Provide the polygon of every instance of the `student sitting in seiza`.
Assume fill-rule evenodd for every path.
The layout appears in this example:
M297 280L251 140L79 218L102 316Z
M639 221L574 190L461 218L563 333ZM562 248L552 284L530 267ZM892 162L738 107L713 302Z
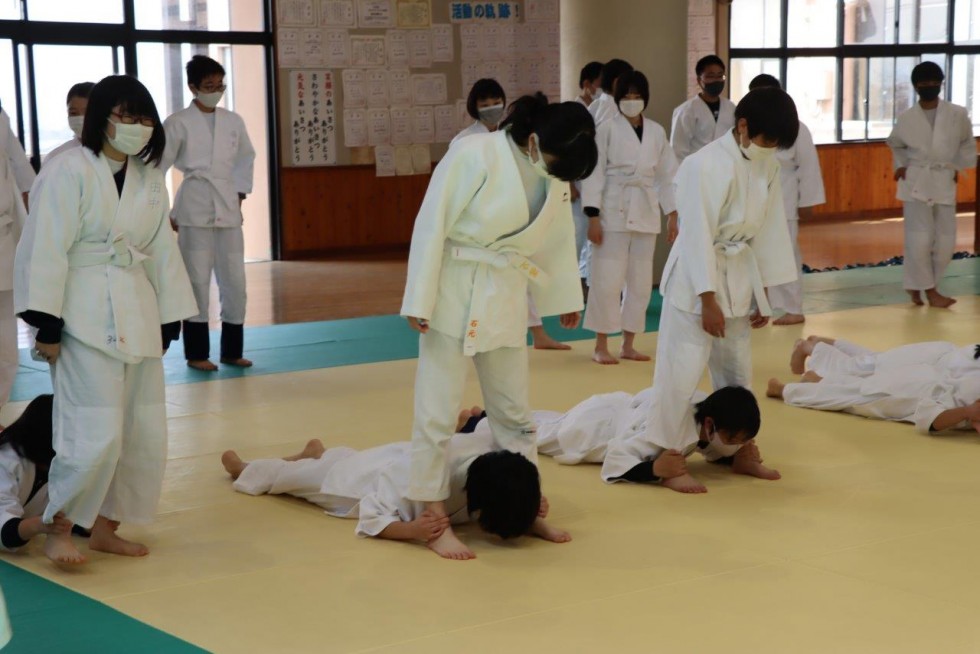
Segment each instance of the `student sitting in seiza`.
M234 480L234 490L252 495L271 494L289 494L318 505L332 516L359 520L355 532L360 536L427 543L429 548L449 527L475 520L484 531L508 539L527 534L555 542L568 542L571 536L546 524L547 502L542 498L537 467L520 454L498 449L489 428L478 435L456 434L449 441L450 492L445 502L445 515L439 515L427 509L425 503L408 499L411 458L411 442L397 442L361 451L345 447L326 449L319 440L311 440L300 454L280 459L260 459L245 463L233 450L223 453L222 463ZM461 560L476 558L472 553L446 553L435 550L446 558ZM471 414L465 411L456 424L457 433Z
M940 341L909 344L881 352L876 352L845 340L811 336L796 343L791 359L791 371L802 376L800 382L784 384L775 378L770 380L767 395L793 406L830 411L840 411L870 418L913 423L919 432L927 434L953 429L980 430L980 343L962 346Z

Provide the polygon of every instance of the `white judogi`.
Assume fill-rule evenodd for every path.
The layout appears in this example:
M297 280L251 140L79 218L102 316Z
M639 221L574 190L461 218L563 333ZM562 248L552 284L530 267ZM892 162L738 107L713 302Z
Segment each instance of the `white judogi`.
M764 291L765 287L792 281L797 275L786 225L779 182L779 164L773 157L759 161L746 160L734 136L729 133L683 161L675 178L675 194L682 227L666 263L661 285L665 299L658 341L650 421L646 431L611 445L603 475L616 478L662 449L685 450L692 440L685 426L686 410L707 364L714 389L730 386L751 386L750 314L755 306L764 316L771 313ZM702 329L700 294L713 291L726 319L725 338L714 338Z
M807 363L809 368L822 377L822 381L815 383L791 383L784 387L783 396L785 403L793 406L832 411L842 411L865 417L913 423L918 431L928 434L931 426L940 413L949 409L970 405L980 399L980 360L975 359L978 345L959 346L945 342L928 342L912 344L879 353L837 338L833 345L818 343ZM964 421L954 429L972 429L971 425Z
M826 200L818 155L809 129L801 121L798 137L794 145L784 150L778 150L776 156L780 164L780 179L785 211L797 269L801 271L802 261L798 240L799 226L799 209L823 204ZM795 314L803 314L802 278L798 277L795 281L788 284L775 286L769 289L769 302L774 310Z
M35 492L36 466L31 460L19 456L10 444L4 444L0 449L0 530L11 520L41 516L48 501L47 484L42 484ZM0 541L0 550L11 551L11 550Z
M474 123L460 131L452 140L448 146L452 147L462 139L475 134L485 134L490 133L489 129L481 120L476 120Z
M736 106L726 97L720 97L719 115L716 121L711 110L700 95L696 95L674 109L672 117L670 141L679 162L733 129L735 125L734 111Z
M940 100L932 125L924 109L917 103L899 116L887 143L892 150L894 169L906 168L905 178L898 182L897 198L903 202L905 240L904 287L909 290L924 290L936 288L944 275L955 248L956 234L956 171L973 168L976 163L977 152L970 118L965 108Z
M82 146L82 144L78 137L73 136L71 139L60 145L46 155L42 162L42 167L57 156L67 151L69 151Z
M581 310L582 306L568 184L552 178L538 178L526 156L517 149L506 130L492 134L470 136L451 148L436 168L415 224L401 315L428 320L431 329L420 337L420 351L415 394L415 420L413 430L413 474L409 497L423 501L444 500L449 486L444 447L453 432L470 358L474 358L497 443L534 459L533 428L527 406L527 356L525 342L528 288L541 315L558 315Z
M379 535L388 525L398 521L409 522L418 518L425 509L424 503L408 499L412 445L406 442L398 442L360 451L344 447L328 449L319 459L306 459L290 462L278 458L251 461L233 485L237 491L252 495L269 494L287 494L302 498L323 508L329 515L359 520L355 532L360 536L371 537ZM465 488L469 467L477 457L495 450L493 437L488 429L480 434L455 434L448 443L448 459L450 488L446 503L446 511L453 525L469 521Z
M601 246L593 244L590 296L586 310L584 328L606 335L624 330L635 333L645 332L646 314L652 291L656 236L661 230L661 207L666 214L676 210L672 182L677 170L677 163L663 128L654 121L643 118L642 142L626 117L620 113L602 124L597 131L598 162L592 174L583 183L583 206L600 208L603 239Z
M595 98L591 104L587 107L593 118L597 128L610 119L620 114L620 112L613 95L603 92L599 97Z
M160 326L195 314L196 307L190 285L168 221L168 204L162 171L130 156L121 197L104 154L96 155L84 146L58 156L42 171L32 192L30 217L16 254L15 303L18 314L31 309L64 319L60 356L52 368L54 395L53 423L55 456L49 475L50 502L44 516L49 522L59 510L80 526L91 527L97 515L125 522L149 522L155 515L166 458L167 437Z
M17 324L13 301L14 257L16 247L26 220L26 212L21 193L29 191L35 178L34 172L19 142L11 130L8 115L0 109L0 406L6 404L18 369Z
M255 153L247 133L244 121L239 115L219 107L211 115L192 105L176 112L164 122L168 144L160 168L165 172L172 165L185 175L175 198L172 216L179 227L178 242L193 287L199 311L191 322L208 322L211 276L213 270L220 292L222 322L240 325L245 322L246 300L244 261L244 244L239 194L248 194L252 190Z

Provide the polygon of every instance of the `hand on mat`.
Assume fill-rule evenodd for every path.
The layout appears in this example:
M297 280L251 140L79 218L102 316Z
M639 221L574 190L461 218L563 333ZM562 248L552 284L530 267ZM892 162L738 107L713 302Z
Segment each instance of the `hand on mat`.
M542 495L541 498L538 513L538 517L542 518L546 518L550 510L550 506L548 501L546 497Z
M428 542L434 540L443 534L450 525L450 521L448 516L439 516L430 511L426 510L416 519L409 523L416 539Z
M48 363L51 364L55 363L60 353L60 343L49 344L47 343L35 342L35 349L40 356Z
M673 449L669 449L660 454L653 462L653 474L664 479L679 477L687 472L685 457L678 451Z
M702 329L711 336L723 338L725 334L725 318L721 308L715 299L713 293L707 293L702 296Z
M416 318L416 317L409 316L406 318L410 327L410 328L424 334L428 332L429 326L427 321L423 319Z
M768 316L764 316L757 310L750 315L750 323L751 327L757 329L763 327L769 323L770 317Z
M668 214L667 219L667 240L668 244L672 244L676 239L679 233L677 211Z
M895 181L901 180L906 178L906 167L901 167L895 170L894 177Z
M561 326L566 329L575 329L579 324L581 316L579 312L572 312L570 313L563 314L559 317Z

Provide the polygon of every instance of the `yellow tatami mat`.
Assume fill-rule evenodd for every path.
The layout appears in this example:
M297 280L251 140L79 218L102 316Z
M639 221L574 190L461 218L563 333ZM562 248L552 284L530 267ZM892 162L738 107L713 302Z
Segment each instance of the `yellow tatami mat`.
M443 561L419 545L357 539L353 522L326 517L318 508L289 498L236 495L218 460L222 451L234 447L246 458L292 454L313 436L328 444L367 447L409 437L415 361L400 361L168 387L172 447L160 517L150 528L124 530L152 546L150 557L136 561L95 554L85 568L65 572L50 566L35 545L28 554L5 559L211 651L243 653L342 652L622 652L963 653L980 651L980 634L974 621L980 595L980 435L922 437L912 427L792 408L760 397L764 425L757 441L766 461L784 474L776 483L736 476L693 457L692 472L709 486L707 495L687 496L652 486L603 485L596 466L562 467L543 457L542 474L555 525L570 529L575 541L562 546L529 539L504 544L465 527L461 532L479 557L471 562ZM754 333L755 391L761 396L771 376L789 379L788 360L793 341L802 334L838 336L880 349L920 340L976 341L980 335L980 297L962 297L951 312L890 306L814 315L803 328L766 328ZM578 342L571 353L532 351L533 408L565 410L591 394L616 390L637 391L651 383L651 364L626 363L604 368L589 362L591 342ZM468 401L480 404L475 375L470 375ZM649 333L637 342L652 354L657 336Z

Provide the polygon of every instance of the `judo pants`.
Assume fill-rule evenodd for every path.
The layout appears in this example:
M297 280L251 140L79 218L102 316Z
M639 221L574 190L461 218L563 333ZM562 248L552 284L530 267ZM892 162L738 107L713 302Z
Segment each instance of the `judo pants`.
M588 217L584 212L581 197L572 204L572 212L575 231L575 242L576 252L579 262L580 277L583 279L588 279L590 252L590 245L587 238L588 226L589 221ZM575 182L576 185L580 188L580 182Z
M916 401L908 398L891 397L883 394L866 395L861 392L863 377L842 375L814 383L794 383L786 384L783 391L784 402L791 406L828 411L841 411L865 417L886 420L899 420L910 415L914 411Z
M908 290L924 290L937 288L944 275L954 253L956 241L956 214L954 206L937 204L930 206L923 202L909 201L904 203L904 288Z
M543 326L542 320L536 309L536 306L532 295L528 292L528 316L527 327L530 329L536 327Z
M449 497L450 477L448 462L448 443L455 430L469 366L475 364L491 429L497 445L501 448L519 453L536 463L535 429L528 405L528 360L526 347L503 347L469 357L463 354L463 341L432 329L420 336L418 365L415 383L415 402L411 449L410 481L407 499L424 502L443 501Z
M624 331L635 333L644 333L646 326L646 314L652 293L653 277L653 264L657 235L635 232L605 232L602 245L593 245L592 254L589 298L585 313L584 328L597 333L608 334Z
M11 390L19 367L17 340L17 321L14 311L13 291L0 291L0 406L5 405L9 399Z
M336 509L336 503L331 501L332 497L321 492L324 481L332 467L357 451L350 448L340 447L327 450L319 459L302 459L295 461L286 461L282 459L261 459L250 462L233 485L236 491L251 495L273 494L271 495L286 494L305 500L329 511Z
M49 472L49 501L43 520L49 524L57 512L64 512L68 519L85 528L91 528L98 514L121 523L150 523L155 516L162 486L167 454L167 430L163 368L161 358L146 358L135 364L124 363L63 333L60 354L51 371L54 396L53 415L53 443L56 454Z
M794 281L789 283L768 288L768 298L773 309L785 313L803 315L803 292L802 275ZM793 248L797 271L802 274L802 259L798 240L799 230L799 219L787 220Z
M178 233L178 242L200 313L184 322L183 332L185 356L188 360L201 360L209 358L208 325L211 278L213 273L217 283L221 308L222 334L221 357L236 359L242 357L243 345L243 327L246 310L246 293L243 232L241 227L223 228L181 226Z

